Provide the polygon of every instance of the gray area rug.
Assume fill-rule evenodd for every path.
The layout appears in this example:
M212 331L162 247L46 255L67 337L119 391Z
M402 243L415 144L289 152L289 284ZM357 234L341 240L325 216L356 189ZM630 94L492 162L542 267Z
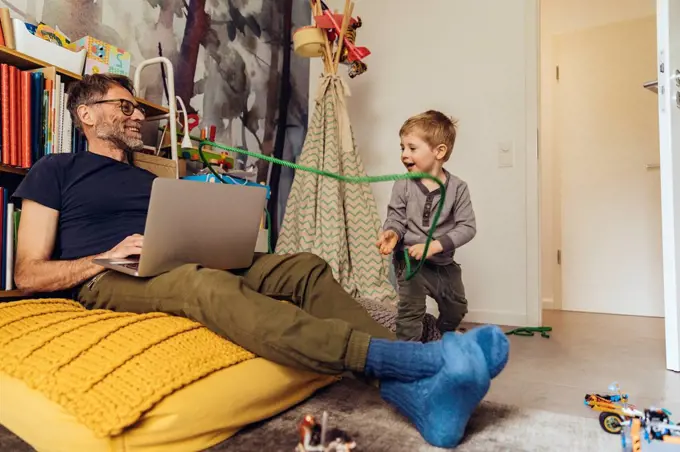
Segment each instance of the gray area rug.
M310 414L320 418L325 409L329 414L329 428L340 428L350 434L357 443L356 452L431 452L444 450L427 445L410 423L382 400L377 389L350 378L347 378L319 392L305 402L273 418L246 428L235 436L209 449L209 452L293 452L298 441L297 426L304 415ZM579 417L536 410L527 410L484 401L471 418L464 440L455 450L462 452L498 452L507 451L530 452L616 451L621 449L619 437L607 434L601 430L596 419ZM4 428L0 426L0 451L31 452L32 448Z
M411 452L431 452L444 450L427 444L409 422L395 411L380 398L378 390L351 379L345 379L340 382L319 392L315 397L269 420L244 430L228 440L210 449L209 452L293 451L297 443L297 425L304 415L311 414L320 420L324 409L329 413L328 428L339 428L347 432L357 443L356 452L406 451ZM585 418L536 410L528 410L484 401L475 412L469 423L464 440L455 450L461 452L520 451L525 452L564 451L620 451L620 437L603 433L596 419Z

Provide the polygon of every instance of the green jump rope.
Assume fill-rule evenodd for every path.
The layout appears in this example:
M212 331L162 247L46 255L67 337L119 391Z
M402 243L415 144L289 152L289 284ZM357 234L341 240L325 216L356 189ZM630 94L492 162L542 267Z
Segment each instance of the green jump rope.
M410 257L405 247L404 254L406 269L406 280L410 280L421 268L425 262L428 250L433 238L434 233L443 208L445 199L445 188L443 183L433 176L425 173L408 173L378 176L365 176L361 177L345 176L314 168L305 166L238 148L223 145L190 135L191 140L199 141L198 154L205 165L220 182L227 183L213 168L208 162L203 152L203 147L207 145L211 147L242 154L294 169L308 172L354 184L394 181L406 179L429 179L435 181L440 187L441 198L435 213L432 224L427 236L422 258L413 270L411 268ZM271 231L271 219L268 212L266 212L268 230ZM271 251L271 235L268 239L270 253Z
M378 176L365 176L361 177L345 176L314 168L301 165L258 153L254 153L243 149L227 146L207 140L202 140L198 137L190 136L192 140L199 142L198 153L202 161L215 177L222 183L227 183L220 174L216 172L203 153L203 147L207 145L211 147L242 154L283 166L312 173L350 183L369 183L393 181L408 179L430 179L437 183L440 188L441 198L435 213L431 227L428 233L422 257L414 269L411 268L411 260L406 247L404 251L404 257L406 268L406 280L412 279L422 267L426 259L427 253L430 245L443 208L446 194L444 184L436 178L426 173L408 173ZM506 331L506 335L533 336L535 331L545 338L550 338L548 332L552 331L552 327L524 327ZM271 253L271 219L269 213L265 208L268 231L268 248Z

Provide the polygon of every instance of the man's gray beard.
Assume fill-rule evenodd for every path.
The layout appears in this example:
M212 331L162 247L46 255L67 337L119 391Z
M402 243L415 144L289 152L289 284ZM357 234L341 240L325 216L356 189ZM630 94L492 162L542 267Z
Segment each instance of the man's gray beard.
M105 123L94 126L97 138L108 141L118 148L124 151L139 151L143 149L144 144L142 140L133 138L126 135L124 131L120 132L114 129L112 125Z

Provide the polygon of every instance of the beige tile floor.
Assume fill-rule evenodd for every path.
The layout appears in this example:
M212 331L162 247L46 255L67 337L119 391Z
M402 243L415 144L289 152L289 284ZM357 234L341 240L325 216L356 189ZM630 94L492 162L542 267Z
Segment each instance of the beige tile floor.
M610 383L616 381L630 397L630 402L641 408L652 406L668 408L673 414L672 419L680 422L680 374L665 370L664 331L664 319L556 311L544 311L544 325L554 327L550 338L510 336L511 345L510 360L505 370L493 383L486 400L528 408L532 408L597 419L597 414L583 405L583 398L586 392L606 392Z

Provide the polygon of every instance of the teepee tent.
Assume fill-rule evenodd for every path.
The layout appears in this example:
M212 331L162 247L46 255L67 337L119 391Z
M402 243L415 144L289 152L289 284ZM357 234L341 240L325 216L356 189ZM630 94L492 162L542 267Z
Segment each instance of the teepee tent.
M325 259L330 265L337 280L353 297L383 301L394 301L396 295L389 281L389 267L387 258L380 255L375 244L381 227L375 200L369 185L350 183L299 170L295 174L276 248L277 253L311 252ZM342 45L336 51L335 65L331 57L332 42L328 40L326 32L320 25L324 16L331 15L343 23L338 41L343 42L343 33L355 23L351 17L352 5L347 6L344 14L331 14L318 3L311 2L318 28L323 32L319 53L324 58L325 70L321 77L307 134L298 164L346 176L366 176L363 164L356 148L346 103L349 92L347 84L337 73L338 56L342 51Z

